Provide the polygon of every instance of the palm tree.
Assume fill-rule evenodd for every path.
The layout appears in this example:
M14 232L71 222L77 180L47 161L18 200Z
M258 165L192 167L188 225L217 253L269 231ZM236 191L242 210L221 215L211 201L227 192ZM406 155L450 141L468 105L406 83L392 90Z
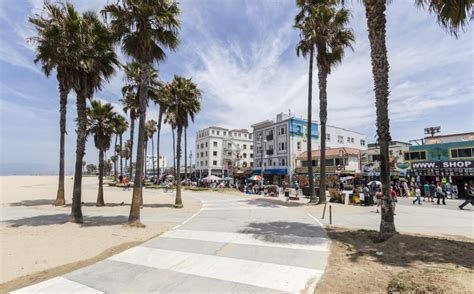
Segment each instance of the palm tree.
M126 95L121 99L118 100L123 103L123 111L128 114L129 114L130 118L130 150L133 150L135 124L135 122L138 116L138 106L136 96L135 94L129 92L124 94ZM132 174L132 161L131 159L129 165L129 169L130 177Z
M91 100L91 106L87 108L88 126L88 133L93 135L96 148L99 149L99 186L96 206L104 206L103 184L104 168L104 154L110 147L112 136L115 129L116 118L116 114L113 110L113 106L109 103L103 104L97 100Z
M77 123L76 158L73 193L70 221L77 223L83 223L81 206L82 178L82 163L85 152L85 146L87 135L87 127L86 100L91 98L94 92L102 87L104 80L107 80L114 72L114 66L119 64L114 49L114 40L113 35L109 29L100 21L95 12L89 11L84 12L81 16L76 12L71 4L66 4L67 12L66 30L68 38L65 41L73 43L70 46L73 51L75 57L74 70L72 74L73 83L73 88L77 95L76 101L77 113Z
M72 88L71 74L71 61L73 57L68 49L68 43L64 41L66 37L66 28L65 24L66 16L66 7L52 4L45 0L43 10L44 14L36 14L28 19L35 27L38 35L29 39L36 45L36 57L33 62L42 64L42 70L48 78L54 69L56 69L56 78L58 82L59 89L60 119L60 141L59 174L58 186L55 205L60 206L65 204L64 185L65 145L66 125L67 97Z
M157 122L154 120L150 120L146 122L145 131L146 136L145 141L145 161L146 159L148 140L151 139L152 145L152 173L153 171L155 166L154 157L154 142L153 140L154 134L157 130ZM145 169L146 167L146 161L145 163Z
M123 147L122 142L122 138L123 134L128 128L128 123L126 119L126 118L121 115L116 115L115 122L115 128L114 132L116 135L115 146L114 150L117 155L120 156L120 174L123 175L123 156L122 149ZM117 137L119 137L119 144L121 145L117 145Z
M129 225L142 226L140 219L140 206L142 191L143 162L145 134L146 108L148 97L148 87L152 64L156 61L160 61L166 58L164 47L173 50L178 47L178 32L180 25L178 18L180 12L177 2L166 0L152 0L144 1L124 0L115 4L105 6L103 13L111 17L111 28L115 31L117 36L122 42L122 48L125 54L135 59L141 66L141 72L139 92L139 122L135 178L134 185L132 203L129 218Z
M131 157L132 150L131 147L131 141L129 140L128 139L125 143L124 149L122 151L123 153L123 157L125 157L125 169L126 169L127 163L127 162ZM126 170L124 171L127 172Z
M201 92L193 82L191 79L187 79L179 76L175 76L171 84L171 95L172 99L169 108L170 120L172 121L172 125L175 125L177 133L176 154L176 163L177 169L176 198L174 207L179 208L183 207L181 195L180 159L181 157L181 140L183 129L189 126L189 117L193 122L195 116L200 110L200 102Z
M160 155L160 136L163 118L163 115L167 113L167 110L169 106L170 96L170 84L166 83L160 83L159 87L155 91L155 95L150 97L155 103L159 105L159 113L157 123L157 175L159 179L160 173L160 165L159 161Z
M386 40L386 15L385 15L387 0L364 0L369 36L371 55L372 70L374 82L375 99L377 119L376 120L378 141L380 145L380 171L383 193L381 215L381 221L379 235L379 240L386 240L396 233L394 222L394 213L391 203L392 201L389 189L390 183L389 144L391 140L389 119L388 112L388 104L389 86L388 82L389 70L389 64L387 55ZM415 4L419 7L426 8L437 16L438 21L443 28L456 37L458 36L459 32L465 29L468 25L473 16L473 0L444 1L438 0L415 0Z
M346 27L349 22L350 12L346 9L336 9L334 2L326 1L320 1L316 5L313 1L299 0L298 4L302 9L300 13L296 16L296 26L302 30L302 42L311 44L315 47L317 58L320 108L321 142L319 203L326 203L326 191L325 174L326 157L325 159L326 139L327 105L327 77L331 72L331 68L342 62L344 55L344 50L347 46L352 49L352 42L354 42L354 36L351 30ZM302 50L306 49L306 44L297 48Z

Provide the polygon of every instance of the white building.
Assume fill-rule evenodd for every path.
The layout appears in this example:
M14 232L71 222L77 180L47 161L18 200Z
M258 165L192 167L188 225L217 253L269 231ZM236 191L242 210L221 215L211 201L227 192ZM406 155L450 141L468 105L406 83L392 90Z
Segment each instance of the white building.
M147 173L153 173L152 171L157 169L157 155L147 155L146 158L146 163ZM167 165L167 157L163 155L160 155L159 159L159 163L160 173L164 173L163 172Z
M276 120L267 120L252 125L254 137L255 155L254 174L264 174L266 179L273 183L290 182L295 172L296 162L297 157L307 150L307 120L288 115L281 113L276 116ZM363 134L345 129L332 126L327 126L326 131L326 142L327 148L332 148L347 147L359 149L366 149L367 136ZM315 150L320 149L320 126L315 122L313 122L311 131L312 149Z
M245 167L251 167L253 164L253 147L252 134L245 129L228 129L220 127L212 126L196 132L196 153L195 157L196 163L196 173L203 177L210 175L225 176L232 176L236 168Z

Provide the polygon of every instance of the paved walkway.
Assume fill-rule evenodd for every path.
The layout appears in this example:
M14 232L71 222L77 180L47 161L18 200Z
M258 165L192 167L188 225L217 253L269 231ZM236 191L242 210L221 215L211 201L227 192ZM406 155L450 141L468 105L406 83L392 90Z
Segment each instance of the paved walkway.
M202 210L179 226L159 237L90 266L81 269L14 292L12 293L51 293L55 292L76 293L158 292L162 293L177 292L212 292L221 293L240 292L253 293L312 292L315 285L323 273L326 265L329 246L325 233L316 220L302 210L246 198L229 200L222 196L201 194L197 196L203 203Z

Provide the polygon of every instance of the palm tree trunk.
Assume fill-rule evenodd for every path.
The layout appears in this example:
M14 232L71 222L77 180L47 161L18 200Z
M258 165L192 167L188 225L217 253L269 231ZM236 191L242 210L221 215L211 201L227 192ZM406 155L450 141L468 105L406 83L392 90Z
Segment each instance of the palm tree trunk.
M162 123L163 112L161 106L160 108L158 120L157 129L157 170L158 180L160 177L160 160L159 162L160 156L160 135Z
M309 67L308 90L308 99L307 120L308 118L307 127L307 151L308 173L308 177L310 193L310 203L317 203L317 200L315 196L314 189L314 182L312 164L312 135L311 137L312 131L312 85L313 67L314 49L311 49L310 52Z
M115 137L114 152L114 182L118 181L117 180L118 175L117 166L118 155L116 151L116 148L118 139L118 135L117 133Z
M185 127L184 130L184 156L185 172L185 178L186 180L188 176L187 173L187 127Z
M323 52L319 53L318 51L318 75L319 89L320 111L320 121L321 129L320 140L321 144L320 149L320 172L319 199L319 203L323 204L326 203L326 161L326 133L327 111L327 71L323 64L323 60L319 60L320 56L322 57Z
M120 157L120 173L123 177L123 149L122 138L122 134L120 134L120 155L119 153Z
M139 104L139 116L138 137L137 148L136 167L132 201L130 213L129 218L129 225L134 226L142 227L144 226L140 221L140 209L142 198L142 194L143 184L142 180L143 172L143 158L144 154L145 132L146 110L147 99L147 95L148 91L147 86L148 75L147 70L142 70L141 77L140 85ZM142 62L142 68L145 69L145 64Z
M64 185L65 161L64 156L65 158L65 144L66 126L67 98L69 91L61 82L59 87L60 93L60 150L59 171L59 175L57 195L55 203L56 206L60 206L65 205Z
M374 0L364 0L369 34L369 39L371 50L371 59L376 103L377 125L377 133L380 146L380 170L383 194L382 200L381 217L381 221L379 235L379 240L386 240L396 233L394 221L394 213L390 191L389 152L388 146L391 139L389 127L388 106L389 85L388 81L389 65L387 56L386 41L386 18L385 14L386 6L386 1Z
M86 96L84 93L80 93L76 98L77 112L77 129L76 152L76 157L75 170L73 192L73 196L71 210L71 215L69 221L75 223L83 223L83 219L81 206L82 178L82 162L84 157L85 151L85 147L87 135L87 127L86 104ZM86 85L82 85L84 90Z
M135 119L132 119L132 117L131 115L130 132L130 153L133 154L134 132L135 122ZM129 171L130 177L132 177L133 165L133 157L131 154L130 158L129 167Z
M155 166L154 151L154 140L153 136L151 136L152 152L152 172L153 174L155 170Z
M96 206L103 206L105 205L104 201L103 192L103 186L104 166L104 152L101 148L99 151L99 180L98 195L97 199Z
M176 151L177 149L176 156L177 165L178 167L177 172L176 193L175 205L173 206L176 208L181 208L183 207L181 195L181 185L180 174L180 170L179 165L180 167L181 149L181 148L182 127L178 127L177 130L177 140Z
M143 161L144 161L143 165L144 169L144 174L146 177L147 173L147 168L146 164L147 158L147 146L148 140L146 139L144 143L144 156Z
M173 175L176 176L176 152L175 135L175 130L176 129L172 128L173 145Z

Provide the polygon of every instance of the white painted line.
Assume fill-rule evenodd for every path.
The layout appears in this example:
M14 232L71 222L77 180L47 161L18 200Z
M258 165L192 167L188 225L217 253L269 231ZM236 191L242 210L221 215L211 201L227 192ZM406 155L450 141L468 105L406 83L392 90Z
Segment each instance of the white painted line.
M87 294L89 293L94 294L105 293L103 292L92 288L70 280L62 277L58 277L27 287L26 287L10 293L14 294L35 293L82 293Z
M298 249L316 251L328 251L327 238L323 237L319 238L311 238L320 242L320 244L310 244L286 243L270 242L255 238L253 234L223 232L207 231L183 230L175 230L173 231L169 231L161 235L160 237L169 238L173 238L193 240L227 243L272 247L291 249Z
M229 202L227 203L236 202L247 202L253 200L251 199L247 199L243 198L245 199L235 199L217 200L206 200L200 201L205 204L220 203L224 203Z
M314 269L251 261L232 258L207 255L141 247L136 247L108 259L116 261L134 264L188 274L250 285L288 292L297 293L305 289L306 284L309 280L318 279L322 275L323 271Z
M289 207L280 206L282 207L265 207L251 206L247 206L245 207L203 207L202 210L253 210L272 209L286 209Z
M313 219L324 229L324 226L322 222L320 221L315 217L309 213L307 214Z
M180 227L188 222L195 217L200 213L202 212L203 208L201 205L201 209L190 217L184 221L180 224L177 225L170 230L172 231Z

